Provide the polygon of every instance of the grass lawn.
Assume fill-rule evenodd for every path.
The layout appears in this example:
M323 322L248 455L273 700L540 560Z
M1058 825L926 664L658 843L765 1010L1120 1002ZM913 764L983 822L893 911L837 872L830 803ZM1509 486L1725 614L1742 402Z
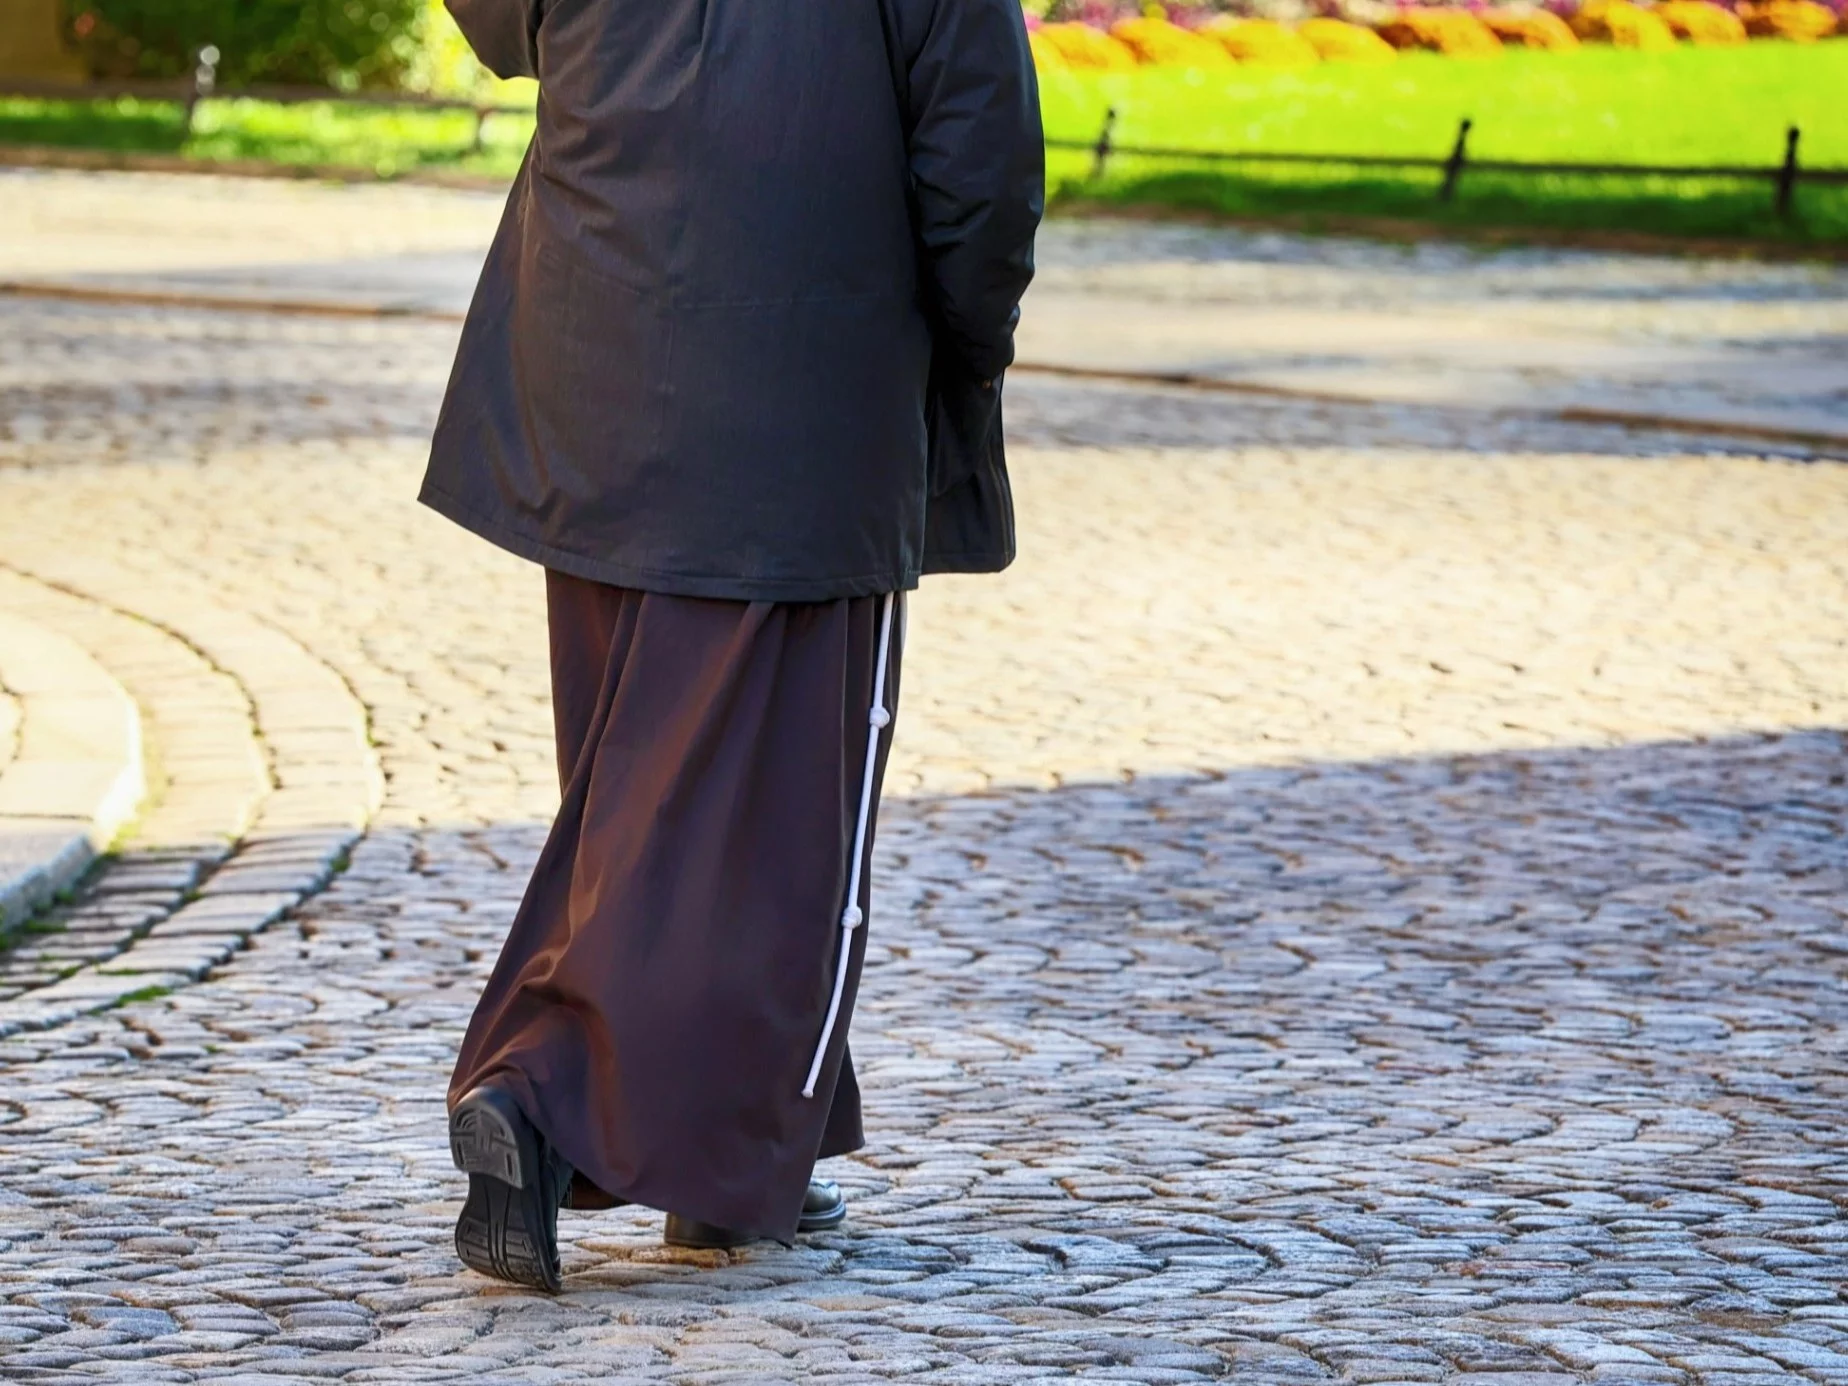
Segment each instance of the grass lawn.
M1049 138L1093 142L1109 107L1117 108L1116 142L1183 148L1441 156L1450 150L1460 118L1472 118L1471 153L1487 159L1774 165L1781 159L1786 126L1801 126L1804 163L1848 168L1848 38L1809 45L1760 40L1741 48L1640 53L1595 46L1564 54L1513 51L1481 60L1412 53L1386 65L1332 64L1292 71L1244 67L1212 74L1154 69L1106 75L1051 72L1041 78ZM1586 228L1807 240L1848 240L1848 188L1799 187L1794 225L1774 217L1769 183L1466 174L1453 204L1438 204L1435 172L1196 164L1122 156L1094 183L1088 154L1053 151L1048 175L1055 194L1095 201L1318 219L1384 216L1463 226ZM511 175L532 129L528 115L496 116L475 150L471 115L322 103L287 107L229 99L202 104L189 137L176 104L127 100L87 103L0 99L0 142L178 154L206 161L233 159L360 167L388 174L435 169Z
M202 102L190 136L184 131L182 108L176 103L122 99L92 102L0 99L0 144L45 145L124 152L177 154L202 161L254 160L297 165L323 165L369 169L386 176L432 168L512 176L532 133L533 119L526 114L497 114L485 124L480 150L474 148L475 118L467 112L365 107L334 102L287 105L231 99Z
M1776 165L1782 158L1786 126L1801 127L1803 163L1848 168L1848 39L1806 45L1761 40L1741 48L1640 53L1593 46L1565 54L1515 51L1482 60L1413 53L1380 65L1331 64L1288 72L1247 67L1214 74L1149 69L1121 74L1048 73L1041 79L1048 137L1057 140L1094 141L1109 107L1118 109L1115 141L1128 146L1433 156L1448 154L1462 118L1473 119L1470 152L1481 158L1627 163ZM1622 229L1671 233L1848 239L1848 188L1799 188L1796 226L1786 228L1772 214L1769 184L1697 180L1465 175L1453 205L1435 203L1436 173L1239 165L1206 166L1127 157L1113 160L1101 183L1090 182L1088 155L1053 152L1048 179L1059 192L1107 202L1164 204L1237 213L1407 217L1454 224Z

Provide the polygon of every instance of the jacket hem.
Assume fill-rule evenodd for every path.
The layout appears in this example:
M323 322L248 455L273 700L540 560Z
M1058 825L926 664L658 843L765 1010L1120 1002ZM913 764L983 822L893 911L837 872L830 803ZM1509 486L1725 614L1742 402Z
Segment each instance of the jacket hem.
M917 588L920 572L915 568L869 574L803 579L763 579L730 575L670 572L585 556L544 542L529 534L479 512L426 478L418 496L419 503L508 552L573 577L617 587L672 596L740 601L815 602L878 595Z
M1010 567L1016 555L1010 553L1004 554L993 551L972 551L961 553L927 553L922 570L922 576L965 574L987 574L998 573Z

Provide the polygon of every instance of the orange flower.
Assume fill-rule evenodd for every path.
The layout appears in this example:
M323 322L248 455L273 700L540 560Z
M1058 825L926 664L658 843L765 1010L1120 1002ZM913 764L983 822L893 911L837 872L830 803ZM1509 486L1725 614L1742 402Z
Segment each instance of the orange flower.
M1317 18L1304 21L1297 29L1297 33L1315 49L1322 59L1332 61L1389 61L1397 55L1392 46L1370 29L1335 19Z
M1502 46L1500 39L1476 16L1465 11L1433 8L1407 9L1378 28L1379 35L1395 49L1424 49L1454 56L1476 56L1499 52Z
M1228 67L1234 63L1233 55L1214 40L1180 27L1165 19L1144 17L1122 20L1111 27L1110 35L1133 51L1141 62L1148 65L1196 68Z
M1747 39L1746 27L1737 15L1708 0L1666 0L1654 7L1653 13L1664 21L1677 37L1699 45L1718 46L1744 43Z
M1028 34L1029 47L1036 69L1043 71L1068 68L1070 65L1056 45L1039 31L1033 31Z
M1740 15L1749 34L1758 37L1773 37L1799 41L1811 41L1828 36L1837 30L1837 20L1833 11L1815 0L1767 0L1766 4L1741 4Z
M1650 51L1674 48L1677 41L1670 26L1654 13L1626 0L1587 0L1570 22L1575 34L1582 39L1609 42L1615 46Z
M1309 65L1319 61L1318 51L1298 33L1275 21L1225 16L1210 22L1199 31L1201 35L1218 43L1238 61L1275 66Z
M1044 24L1035 31L1037 37L1056 52L1070 68L1108 71L1134 69L1137 65L1137 56L1133 51L1111 36L1091 26L1076 22Z
M1578 38L1564 20L1552 12L1538 9L1524 10L1490 8L1480 12L1480 19L1504 44L1555 51L1575 48L1580 45Z

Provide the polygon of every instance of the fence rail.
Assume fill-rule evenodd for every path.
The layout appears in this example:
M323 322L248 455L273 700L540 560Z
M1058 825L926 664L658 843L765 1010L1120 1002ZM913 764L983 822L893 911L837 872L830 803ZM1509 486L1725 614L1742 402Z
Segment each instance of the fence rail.
M208 99L248 99L280 104L327 103L385 108L401 108L468 113L474 117L472 149L480 151L485 124L496 115L531 114L531 106L411 93L362 91L344 92L315 87L258 84L234 89L220 89L216 83L217 50L204 51L192 77L163 81L115 81L77 84L25 78L0 79L0 98L32 98L81 102L122 98L175 103L183 107L185 128L190 131L199 102Z
M1438 201L1451 201L1465 172L1529 175L1565 174L1616 177L1661 177L1726 180L1761 180L1773 183L1776 212L1785 217L1792 215L1795 190L1799 184L1848 185L1848 168L1802 167L1798 157L1800 129L1792 125L1786 132L1784 160L1777 165L1662 165L1481 159L1470 156L1468 147L1473 121L1461 120L1452 150L1445 156L1408 156L1365 154L1327 154L1258 150L1197 149L1119 144L1113 139L1119 112L1109 109L1100 135L1092 141L1047 140L1047 148L1091 154L1093 181L1101 179L1113 157L1138 157L1212 164L1250 163L1284 165L1428 170L1442 175L1437 192Z
M1462 119L1451 151L1444 157L1209 149L1117 144L1114 135L1119 111L1110 108L1099 136L1091 141L1047 140L1047 148L1091 154L1093 181L1101 179L1113 157L1145 158L1211 164L1258 164L1427 170L1441 174L1437 200L1451 202L1465 172L1523 175L1569 175L1769 181L1774 185L1775 208L1780 216L1792 216L1795 190L1801 184L1848 186L1848 168L1807 168L1799 162L1800 129L1787 128L1784 160L1776 165L1662 165L1482 159L1471 156L1467 147L1474 122ZM496 115L530 113L531 107L410 93L329 91L321 88L261 85L222 91L216 87L217 50L206 49L192 77L163 82L129 81L75 85L26 79L0 81L0 96L84 101L125 97L182 104L189 130L198 104L206 98L249 99L285 104L329 103L470 113L475 119L471 148L480 151L485 124Z

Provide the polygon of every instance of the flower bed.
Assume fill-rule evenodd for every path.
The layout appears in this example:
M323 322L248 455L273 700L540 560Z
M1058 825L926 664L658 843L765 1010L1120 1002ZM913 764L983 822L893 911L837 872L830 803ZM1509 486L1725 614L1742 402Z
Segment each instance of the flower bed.
M1034 59L1041 68L1110 71L1152 66L1204 70L1240 64L1280 67L1324 62L1390 61L1398 52L1420 50L1460 57L1490 56L1509 46L1561 51L1589 43L1649 51L1689 44L1720 47L1760 39L1809 42L1848 34L1848 0L1657 0L1555 0L1548 5L1394 5L1385 0L1176 0L1132 10L1101 0L1026 0Z

